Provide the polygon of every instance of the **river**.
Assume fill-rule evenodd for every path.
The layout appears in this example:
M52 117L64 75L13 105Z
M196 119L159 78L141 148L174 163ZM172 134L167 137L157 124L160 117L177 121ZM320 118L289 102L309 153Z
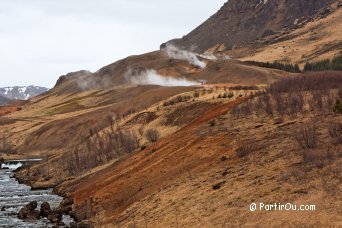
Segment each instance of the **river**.
M57 207L63 198L52 193L52 189L42 190L33 190L28 186L19 183L14 177L14 171L21 166L23 161L11 161L2 165L0 172L0 210L0 227L14 227L19 228L23 227L27 228L46 227L52 227L53 223L52 225L46 218L35 221L25 222L17 218L17 215L20 209L27 204L32 201L38 201L38 209L40 208L40 204L45 201L49 203L53 209L54 208Z

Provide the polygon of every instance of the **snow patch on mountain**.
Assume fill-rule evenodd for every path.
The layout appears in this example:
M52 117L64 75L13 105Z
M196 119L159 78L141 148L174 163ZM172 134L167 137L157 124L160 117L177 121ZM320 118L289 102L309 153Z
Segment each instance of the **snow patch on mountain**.
M36 86L31 86L33 85L29 86L20 86L8 87L0 88L0 95L3 97L13 100L27 100L35 96L37 96L49 90L47 88Z
M256 8L261 5L265 5L268 1L269 0L260 0L260 2L256 5L255 9Z

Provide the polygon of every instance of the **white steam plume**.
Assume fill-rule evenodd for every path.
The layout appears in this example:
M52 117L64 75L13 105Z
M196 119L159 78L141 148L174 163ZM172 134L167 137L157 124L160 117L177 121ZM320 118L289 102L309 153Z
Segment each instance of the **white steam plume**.
M199 85L199 83L195 81L191 81L184 78L175 78L167 76L163 76L159 75L156 71L151 69L142 71L141 72L137 72L130 69L126 74L125 76L128 81L134 84L141 85L158 85L167 87L186 86L190 86Z
M167 44L166 48L164 50L167 55L171 58L177 59L180 60L185 60L189 62L191 64L195 66L197 66L201 68L205 68L206 67L206 63L200 60L199 61L198 54L188 51L179 49L176 47L170 44Z
M216 54L216 55L211 52L206 52L203 54L199 54L199 55L201 58L213 61L222 60L224 61L232 59L228 56L223 54Z

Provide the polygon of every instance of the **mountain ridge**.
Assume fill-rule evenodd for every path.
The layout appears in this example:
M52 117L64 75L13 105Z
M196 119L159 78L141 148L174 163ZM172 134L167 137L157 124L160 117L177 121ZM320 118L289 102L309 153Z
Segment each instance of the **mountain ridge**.
M7 104L7 103L11 100L1 95L0 96L0 106L3 105Z
M0 88L0 95L8 99L13 100L27 100L31 98L39 95L48 91L48 88L37 86L29 85L31 86L22 86L4 87Z
M285 0L276 1L270 0L254 0L248 1L230 0L215 14L202 24L181 39L174 39L167 42L167 44L172 44L188 50L194 50L199 52L203 52L217 45L226 50L245 44L270 35L276 34L288 29L293 28L301 21L307 21L321 10L325 11L329 10L327 6L337 0L324 0L320 1L304 0L289 1Z

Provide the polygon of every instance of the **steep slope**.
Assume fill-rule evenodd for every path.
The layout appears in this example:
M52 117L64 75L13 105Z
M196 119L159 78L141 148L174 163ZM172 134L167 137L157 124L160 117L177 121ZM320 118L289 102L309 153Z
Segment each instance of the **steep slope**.
M95 223L99 226L112 225L122 227L136 226L187 227L202 226L200 227L262 226L266 223L270 227L289 226L301 226L338 227L340 223L339 207L341 195L339 188L342 179L338 175L341 171L341 144L335 144L328 130L332 123L341 123L341 115L329 112L323 119L314 125L319 133L318 145L315 149L316 157L303 158L302 149L297 145L296 138L305 124L315 122L315 110L294 115L277 116L275 106L272 115L235 116L231 110L241 103L247 107L255 107L244 98L217 104L194 119L172 135L161 139L144 150L132 154L94 172L64 183L57 188L60 193L67 194L74 199L74 215L80 220L88 219L89 224ZM258 210L251 213L249 205L254 202L258 204L290 203L294 205L316 205L316 211L274 211ZM236 152L242 148L247 148L245 154L240 155ZM264 106L258 102L256 108ZM216 119L216 125L210 124ZM325 149L329 144L329 152Z
M181 39L172 40L167 42L189 50L193 49L199 52L203 52L215 46L221 45L225 49L230 49L236 46L239 46L266 36L279 33L287 29L296 27L299 22L307 20L316 15L318 11L323 10L336 0L322 0L318 1L312 0L297 0L293 1L283 0L229 0L218 12L197 28Z
M278 80L286 78L280 88L288 88L287 81L304 78L277 70L257 67L237 60L229 60L223 52L213 58L177 50L176 56L183 53L192 59L172 57L164 50L129 57L104 67L96 72L80 71L61 76L53 89L28 101L21 110L0 118L0 134L5 132L12 147L17 150L19 156L44 158L41 162L16 173L18 178L34 187L56 187L56 192L73 199L72 212L76 219L100 226L139 227L174 227L263 226L266 222L272 227L289 226L308 226L331 227L340 225L339 216L340 195L341 145L338 141L341 115L332 110L337 98L342 99L340 90L341 74L323 73L313 86L326 85L321 79L330 75L334 84L326 90L316 89L275 94L266 94L265 87ZM224 45L224 49L239 42L243 44L264 35L280 32L286 27L291 27L299 16L311 17L331 1L241 1L231 0L210 20L212 28L220 30L226 26L220 25L223 17L229 29L236 29L236 37ZM316 204L320 211L310 212L249 212L249 204L257 201L268 203ZM319 139L314 148L300 148L297 136L306 132L305 123L314 123L314 134ZM210 34L202 39L198 28L194 34L194 44L205 47L220 44L222 36L215 41ZM188 86L160 85L163 79L167 81L178 80L186 81ZM157 139L148 139L149 130L158 130ZM141 77L148 77L149 70L154 70L150 81L142 84ZM257 21L273 31L259 30ZM333 22L334 13L325 18ZM200 66L193 63L193 58L201 62ZM250 50L256 47L243 46ZM300 80L294 85L303 85ZM204 86L197 82L207 82ZM203 36L209 32L203 30ZM206 23L199 28L207 27Z
M256 42L227 52L227 54L243 61L250 60L263 62L268 61L270 62L275 61L295 63L302 65L308 62L312 62L325 59L330 59L335 55L342 53L342 7L338 4L333 4L329 14L323 15L310 21L309 23L299 23L297 28L287 32L280 34L267 37Z
M39 95L48 91L48 89L43 87L35 86L32 85L28 86L20 86L8 87L0 88L0 95L9 99L16 100L27 100L31 98Z

